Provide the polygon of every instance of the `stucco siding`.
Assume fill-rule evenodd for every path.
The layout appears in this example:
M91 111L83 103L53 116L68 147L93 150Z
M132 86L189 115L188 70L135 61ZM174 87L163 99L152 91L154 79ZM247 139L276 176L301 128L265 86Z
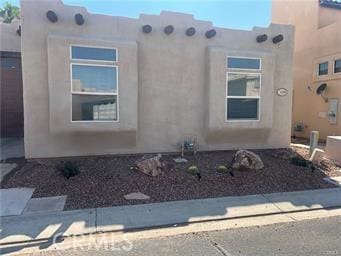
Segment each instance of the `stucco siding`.
M63 5L60 1L39 2L21 1L22 21L22 35L25 120L25 146L27 158L111 154L159 152L173 152L178 150L178 146L187 135L196 136L198 140L199 150L215 150L245 148L273 148L290 146L290 122L291 118L293 26L271 24L268 28L254 28L251 32L213 27L211 22L195 20L192 15L164 12L159 15L141 15L139 19L90 14L83 8ZM69 47L73 43L96 46L111 46L118 49L119 122L100 123L96 122L71 123L70 70ZM262 59L262 82L260 112L260 121L226 122L226 59L229 54L248 57L254 56ZM53 10L58 16L58 22L52 24L46 17L47 10ZM81 26L75 24L73 16L80 12L84 17L85 23ZM270 38L283 33L284 39L280 44L273 44ZM263 43L256 43L257 35L267 33L269 39ZM218 35L209 39L205 37L205 31L215 28ZM162 29L171 23L175 29L172 34L166 35ZM196 27L196 34L191 37L185 35L187 27ZM150 24L154 29L148 34L141 32L144 24ZM279 88L285 88L289 93L285 96L278 96L275 91Z
M320 5L319 1L287 1L273 1L272 10L272 22L283 24L290 24L295 26L295 40L293 68L294 93L293 102L293 131L296 124L301 123L304 125L304 130L293 132L295 136L309 138L311 131L319 131L320 139L324 140L331 135L341 135L341 73L333 73L333 61L341 59L341 10L337 9L327 8ZM324 100L321 96L316 94L317 89L323 83L327 83L327 88L324 94L324 99L338 99L338 103L336 117L336 122L330 122L329 114L330 110L329 102ZM328 75L317 76L318 63L328 62Z

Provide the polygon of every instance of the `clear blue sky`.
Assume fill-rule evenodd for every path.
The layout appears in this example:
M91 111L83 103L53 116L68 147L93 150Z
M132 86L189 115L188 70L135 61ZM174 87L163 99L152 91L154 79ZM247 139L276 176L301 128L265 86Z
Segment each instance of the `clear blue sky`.
M153 14L159 14L161 10L165 10L181 12L193 14L197 20L198 19L212 21L215 26L250 30L254 26L267 26L270 24L271 16L271 0L181 0L169 0L165 1L161 0L150 0L138 1L128 0L124 1L106 0L63 0L64 4L82 6L86 7L89 12L105 14L117 16L125 16L134 18L138 17L140 13ZM19 0L9 0L12 4L19 5ZM0 0L2 6L6 0Z

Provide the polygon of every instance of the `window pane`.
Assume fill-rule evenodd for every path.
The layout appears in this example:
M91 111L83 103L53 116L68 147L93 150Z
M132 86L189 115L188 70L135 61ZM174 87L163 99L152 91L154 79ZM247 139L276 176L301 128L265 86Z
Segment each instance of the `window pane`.
M117 92L117 72L115 67L94 66L76 65L72 65L72 88L73 92L98 92L113 93Z
M260 92L260 74L250 74L232 73L228 73L228 96L259 96Z
M94 121L98 120L113 121L117 120L117 95L104 96L100 95L84 95L72 94L72 121Z
M116 61L116 51L115 49L97 48L84 47L76 46L72 46L72 59L96 60L105 61Z
M16 59L8 58L1 58L1 68L6 69L13 69L18 67L18 61Z
M229 57L228 60L227 67L229 68L248 69L260 69L260 59L245 58Z
M335 60L334 65L334 73L340 73L341 71L341 59L337 60Z
M229 98L228 100L227 98L227 118L228 120L235 119L244 119L257 120L258 118L258 99L233 99Z
M318 73L319 77L321 75L327 75L328 73L328 62L323 62L325 63L320 63L318 67L319 69L318 68Z

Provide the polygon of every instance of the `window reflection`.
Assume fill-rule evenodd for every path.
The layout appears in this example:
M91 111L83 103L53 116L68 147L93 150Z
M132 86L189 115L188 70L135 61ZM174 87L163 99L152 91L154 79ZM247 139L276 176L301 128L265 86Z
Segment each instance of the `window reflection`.
M93 120L108 121L113 121L117 120L117 95L82 95L72 94L72 121L89 121Z
M115 93L117 90L117 71L116 67L96 66L80 65L72 64L72 88L73 92L96 92Z

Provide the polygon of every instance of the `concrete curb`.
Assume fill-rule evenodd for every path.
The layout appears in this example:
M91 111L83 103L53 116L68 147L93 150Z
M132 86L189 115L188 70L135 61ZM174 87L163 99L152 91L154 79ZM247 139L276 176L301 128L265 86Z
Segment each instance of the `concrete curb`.
M1 236L0 245L18 244L52 240L55 235L59 237L70 237L79 235L109 233L123 234L174 227L184 227L192 225L204 225L208 223L251 218L255 217L260 218L267 216L276 219L282 219L284 214L289 219L291 214L309 215L313 211L323 210L328 211L341 207L341 188L315 190L234 197L228 197L158 203L138 205L68 211L56 213L32 214L1 218Z

